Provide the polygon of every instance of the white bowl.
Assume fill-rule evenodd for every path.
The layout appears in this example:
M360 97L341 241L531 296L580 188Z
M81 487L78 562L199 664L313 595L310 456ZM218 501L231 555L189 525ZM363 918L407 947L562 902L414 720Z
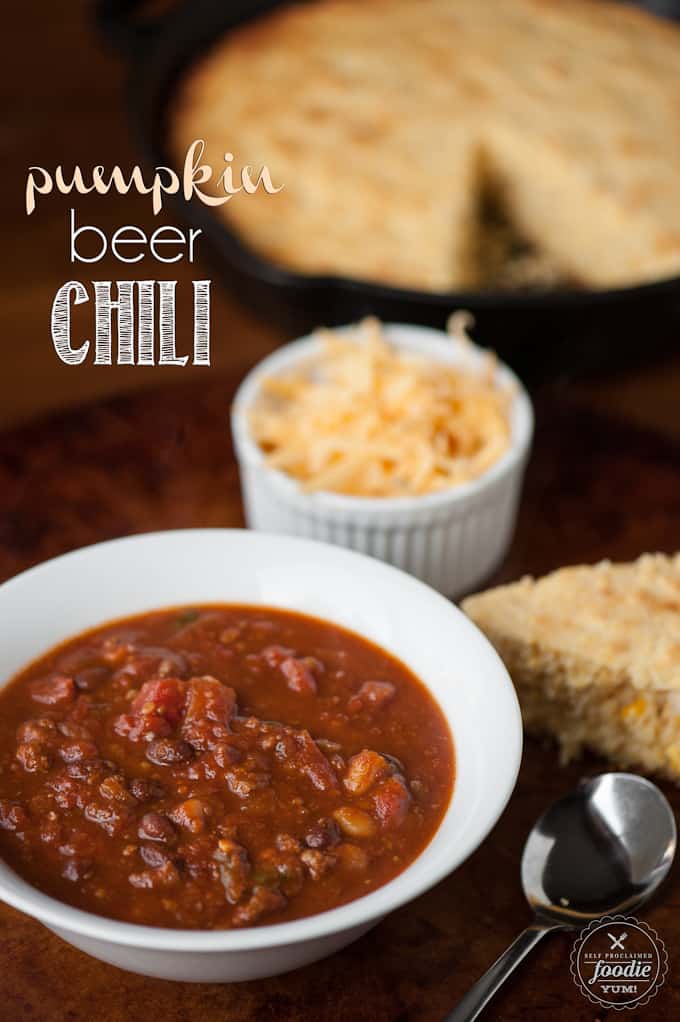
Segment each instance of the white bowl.
M0 861L0 899L37 919L73 945L111 964L146 975L188 981L230 981L260 978L291 970L327 955L360 936L387 913L422 893L457 867L479 845L499 817L513 789L521 757L522 727L516 694L504 666L486 639L458 609L416 580L377 561L328 545L240 530L189 530L143 535L100 544L59 557L26 572L0 586L0 618L4 627L0 648L0 678L4 684L19 668L57 643L110 619L166 606L224 601L288 608L322 617L359 632L401 658L423 681L439 702L454 734L457 774L452 801L431 843L405 871L383 887L339 908L296 921L235 931L194 931L149 927L115 921L68 906L36 890Z
M232 434L240 471L247 523L251 528L326 541L372 555L401 568L454 599L474 589L499 566L512 540L521 488L533 430L533 413L528 395L515 375L503 363L498 365L497 380L515 391L511 407L511 443L504 455L482 476L444 491L418 497L364 498L326 492L305 493L294 478L270 467L249 429L249 411L264 379L289 370L319 351L319 339L312 334L284 346L260 362L243 380L232 405ZM444 332L424 327L388 324L382 327L387 338L398 347L477 372L486 370L488 354L470 342L454 339Z

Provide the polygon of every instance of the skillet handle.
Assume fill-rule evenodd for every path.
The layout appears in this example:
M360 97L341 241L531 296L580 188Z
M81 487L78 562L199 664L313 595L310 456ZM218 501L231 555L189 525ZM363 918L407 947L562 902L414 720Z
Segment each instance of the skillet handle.
M95 25L102 39L119 52L121 56L131 58L135 56L154 33L156 28L164 19L160 17L154 18L144 15L142 10L147 0L95 0L94 11Z

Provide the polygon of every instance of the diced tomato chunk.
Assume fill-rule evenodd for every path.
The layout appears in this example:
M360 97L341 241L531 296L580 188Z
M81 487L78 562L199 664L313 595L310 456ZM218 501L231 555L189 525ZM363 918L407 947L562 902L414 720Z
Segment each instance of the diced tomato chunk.
M148 716L155 715L164 717L169 723L175 725L180 721L185 700L185 683L178 678L163 678L148 681L143 684L138 694L132 702L131 707L133 713Z
M384 828L399 826L405 818L411 801L411 796L403 780L398 775L393 775L379 785L372 798L375 814Z
M201 833L205 828L208 810L204 803L198 798L189 798L176 807L169 815L174 823L194 834Z
M366 681L360 688L356 694L349 699L347 706L349 712L354 714L366 709L377 709L389 702L393 699L396 693L396 687L391 682L371 681Z
M348 763L347 771L344 781L345 788L350 792L357 795L366 794L378 781L392 773L392 766L385 758L376 752L365 749L351 758Z
M110 636L102 642L99 652L99 656L108 664L115 667L125 662L134 652L134 644L131 640L133 636L128 634Z
M44 679L39 679L31 683L30 688L32 700L42 704L52 706L62 706L74 700L76 695L76 686L73 678L65 675L58 674Z
M299 659L294 657L288 657L283 660L280 665L280 669L286 679L288 687L292 691L301 694L316 694L317 690L317 685L316 680L309 666Z
M261 655L269 667L276 668L280 667L283 661L294 655L294 650L283 646L274 644L267 647L262 650Z
M292 767L306 776L318 791L328 791L337 788L338 782L330 764L308 732L304 730L294 733L295 750L291 762Z
M197 721L208 720L227 725L235 712L236 704L236 694L233 689L210 676L191 678L188 684L185 718L186 723Z
M136 714L122 714L114 720L113 729L119 736L128 738L132 742L151 740L160 737L168 737L172 732L172 725L165 717L153 715L147 716Z
M180 875L175 865L172 862L168 861L157 868L129 874L128 881L134 886L141 889L154 890L165 888L171 888L177 886L180 881Z

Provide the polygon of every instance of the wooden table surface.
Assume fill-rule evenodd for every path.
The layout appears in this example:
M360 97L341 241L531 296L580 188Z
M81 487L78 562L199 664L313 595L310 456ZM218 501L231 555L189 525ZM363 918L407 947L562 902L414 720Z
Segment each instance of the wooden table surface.
M437 1022L529 920L518 879L520 851L532 823L546 805L605 764L591 759L560 769L553 748L528 740L519 782L505 815L482 847L453 875L416 902L399 910L356 944L325 961L281 978L233 986L176 984L141 978L104 965L69 947L33 921L8 908L0 907L1 1018L50 1022L117 1022L138 1017L190 1022ZM42 559L96 540L157 528L238 525L242 522L237 475L226 432L227 408L236 379L233 375L118 399L50 417L0 435L0 579ZM515 543L499 577L511 579L527 571L544 571L570 561L634 557L643 549L676 550L680 545L680 445L666 437L602 419L553 390L539 397L536 441ZM568 972L572 937L559 934L544 942L486 1015L507 1022L534 1019L592 1022L611 1017L583 999ZM676 869L661 899L642 913L667 944L671 972L654 1003L627 1017L669 1021L680 1017L680 886ZM680 810L680 790L663 785L676 810Z

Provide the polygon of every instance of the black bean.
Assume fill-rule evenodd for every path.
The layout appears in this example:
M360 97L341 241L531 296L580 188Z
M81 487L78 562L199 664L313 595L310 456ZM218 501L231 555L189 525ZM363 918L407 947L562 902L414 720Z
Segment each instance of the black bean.
M323 818L313 825L305 836L305 842L308 847L314 849L322 849L332 847L339 843L341 839L340 831L335 821Z
M396 757L392 755L382 752L380 754L392 767L395 772L402 775L405 773L405 769L403 763Z
M218 766L224 769L241 761L243 757L242 752L236 747L225 742L217 742L213 748L213 756Z
M146 750L146 758L156 765L175 765L188 762L194 757L194 751L191 745L186 741L179 739L161 738L150 742Z
M19 761L26 772L47 772L51 765L52 759L51 754L45 746L38 742L31 742L18 745L16 752L16 757Z
M77 688L81 691L92 692L100 685L108 680L111 675L110 669L105 666L96 666L83 669L74 674L74 681Z
M95 779L111 772L115 769L114 764L102 759L95 758L90 760L75 761L67 764L66 771L68 776L77 780L86 780Z
M138 801L143 802L147 801L153 798L161 798L165 795L165 790L161 784L157 781L144 778L133 778L129 783L128 787L131 793Z
M169 818L162 814L154 812L149 812L144 815L139 823L138 834L140 838L153 841L157 841L165 843L172 841L176 835L175 828Z
M156 845L142 844L139 850L141 857L147 866L155 869L159 868L171 861L170 855L163 849Z

